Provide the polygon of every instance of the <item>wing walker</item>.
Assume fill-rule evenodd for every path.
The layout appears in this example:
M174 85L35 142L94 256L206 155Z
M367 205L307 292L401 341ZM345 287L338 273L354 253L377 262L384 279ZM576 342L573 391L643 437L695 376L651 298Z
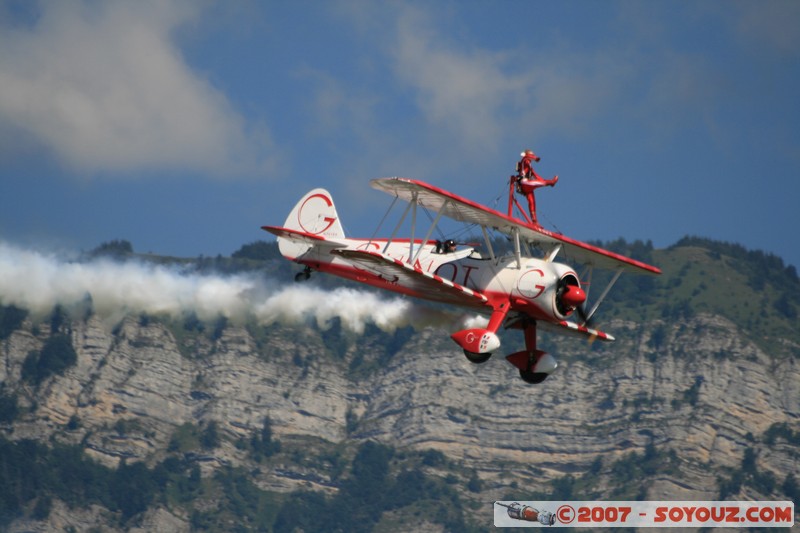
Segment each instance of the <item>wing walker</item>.
M330 192L320 188L308 192L295 206L282 226L262 226L265 230L277 236L281 255L306 267L296 277L297 281L309 278L312 271L324 272L409 296L470 309L489 317L487 327L466 329L450 335L471 363L485 363L502 344L497 334L501 327L522 330L526 349L506 356L526 383L540 383L558 367L555 358L537 348L537 327L541 325L557 332L584 336L604 341L614 341L612 336L589 325L599 306L622 273L658 275L661 271L656 267L550 231L538 224L531 199L535 188L555 184L557 178L546 180L520 172L509 180L508 211L502 213L421 181L399 177L375 179L370 182L372 187L405 202L406 206L390 238L346 238ZM484 239L485 252L470 246L458 248L454 241L430 240L442 217L478 226ZM587 292L595 268L614 271L608 284L592 305L587 304ZM514 249L505 254L495 253L489 231L500 232L511 241ZM417 213L419 206L436 215L422 238L417 237ZM573 267L558 261L563 256L587 267L583 284ZM525 194L528 199L530 218L520 207L514 192ZM410 237L401 239L396 235L410 214ZM545 251L539 256L533 256L532 248Z

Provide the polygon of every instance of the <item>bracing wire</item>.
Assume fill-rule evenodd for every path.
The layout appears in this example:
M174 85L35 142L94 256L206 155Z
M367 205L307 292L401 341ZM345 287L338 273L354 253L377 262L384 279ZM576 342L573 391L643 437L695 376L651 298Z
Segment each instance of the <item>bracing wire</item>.
M382 218L369 240L370 243L374 240L382 225L385 221L398 199L396 195L391 204L384 214L383 218Z
M427 208L426 209L423 205L423 211L431 223L432 225L434 220ZM446 240L445 236L437 224L436 228L435 228L441 239L442 240Z

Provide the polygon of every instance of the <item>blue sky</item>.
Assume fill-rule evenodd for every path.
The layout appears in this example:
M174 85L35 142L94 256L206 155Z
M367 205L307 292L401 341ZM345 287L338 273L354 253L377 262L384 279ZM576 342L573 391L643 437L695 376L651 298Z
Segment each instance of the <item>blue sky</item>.
M559 184L536 195L543 224L578 239L650 239L661 248L688 234L735 242L779 255L787 262L800 267L800 213L800 3L788 1L664 2L515 1L491 2L201 2L0 1L0 240L27 246L90 249L107 239L129 239L137 251L187 256L229 254L247 242L273 238L258 227L282 222L293 204L306 190L323 185L332 192L347 232L369 237L392 200L367 186L371 178L396 175L420 179L489 205L500 195L522 149L530 147L542 157L537 170L546 177L560 174Z

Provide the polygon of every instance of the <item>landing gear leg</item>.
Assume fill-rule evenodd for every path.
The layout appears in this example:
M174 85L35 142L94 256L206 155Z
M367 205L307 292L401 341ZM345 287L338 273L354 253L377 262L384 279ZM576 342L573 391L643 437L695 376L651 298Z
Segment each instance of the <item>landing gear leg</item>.
M520 326L524 333L526 350L512 354L507 356L507 360L519 369L521 379L527 383L532 384L537 384L543 382L556 366L555 360L548 354L536 348L536 322L532 320L525 320Z
M307 281L310 277L312 271L310 267L306 266L304 270L303 271L296 274L294 278L295 282L298 282Z

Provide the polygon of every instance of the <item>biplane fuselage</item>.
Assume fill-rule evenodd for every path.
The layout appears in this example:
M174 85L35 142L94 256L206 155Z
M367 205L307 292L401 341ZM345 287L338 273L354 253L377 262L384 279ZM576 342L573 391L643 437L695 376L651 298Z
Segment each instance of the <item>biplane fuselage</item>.
M600 301L588 312L585 308L586 296L579 277L572 267L554 260L559 253L575 256L590 267L613 268L618 271L601 299L623 270L657 274L658 268L549 232L538 226L489 209L422 182L397 177L371 181L373 186L409 202L400 224L412 210L412 236L404 239L352 239L345 236L331 196L325 189L313 189L301 199L289 215L283 227L267 226L262 228L278 236L281 255L306 267L295 279L306 279L313 269L409 296L473 309L489 316L488 326L455 332L452 337L472 363L483 363L501 345L497 333L501 326L523 329L527 350L508 355L508 360L519 368L523 380L532 383L539 383L557 367L553 357L536 349L536 326L540 323L554 326L557 331L581 334L609 342L614 337L586 325ZM429 237L441 216L478 224L483 232L487 250L481 252L469 247L447 251ZM439 213L423 239L413 238L417 204ZM514 253L495 255L487 230L498 230L514 239ZM534 257L527 252L528 244L545 245L550 251L543 257ZM571 320L577 313L583 322Z
M333 253L321 247L311 247L305 250L284 245L280 248L287 258L315 270L417 298L479 308L485 307L484 300L476 298L473 306L467 301L452 302L447 296L402 283L397 275L372 272L341 258L342 253L351 250L379 253L394 260L400 265L408 264L408 257L423 248L411 266L416 270L430 275L444 283L450 282L467 290L464 294L483 294L491 301L501 301L511 297L511 309L527 312L534 319L543 320L566 319L572 312L559 312L555 292L556 283L561 279L569 279L577 284L578 276L569 266L558 263L550 263L534 257L522 257L522 268L517 268L515 257L507 255L495 258L484 257L473 248L465 248L449 253L435 253L436 243L416 241L413 251L408 242L391 242L384 252L386 240L343 239L339 242L344 245Z

